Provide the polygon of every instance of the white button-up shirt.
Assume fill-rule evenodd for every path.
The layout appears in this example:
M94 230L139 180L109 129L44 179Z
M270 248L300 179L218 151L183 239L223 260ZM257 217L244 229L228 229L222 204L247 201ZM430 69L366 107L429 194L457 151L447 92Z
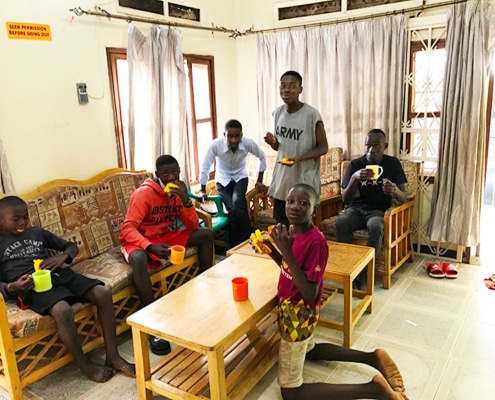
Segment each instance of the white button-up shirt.
M232 180L236 182L242 179L248 177L248 172L246 166L247 154L251 153L259 159L259 172L264 172L266 168L266 158L262 149L250 138L243 137L237 150L233 152L229 149L226 137L224 136L214 140L207 151L202 167L200 178L200 185L206 185L208 179L208 175L211 167L216 157L217 163L216 168L215 181L226 187Z

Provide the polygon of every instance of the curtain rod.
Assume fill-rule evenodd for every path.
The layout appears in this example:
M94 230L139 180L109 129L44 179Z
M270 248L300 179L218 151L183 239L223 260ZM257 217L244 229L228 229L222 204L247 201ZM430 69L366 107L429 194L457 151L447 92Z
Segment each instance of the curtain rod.
M250 30L249 34L267 33L291 30L312 28L331 25L335 25L344 23L370 19L389 16L398 14L413 13L417 13L415 17L419 16L421 12L426 10L448 6L467 2L469 0L450 0L444 2L427 5L423 4L423 5L401 10L396 10L367 15L365 15L343 19L337 19L330 21L317 22L313 23L288 26L277 28L272 28L261 30Z
M147 18L145 17L136 17L116 14L112 14L98 6L94 6L97 11L85 10L79 7L68 10L72 12L77 16L80 16L84 14L93 16L104 17L109 20L113 19L124 20L128 22L140 22L158 25L165 25L173 27L184 28L214 32L228 33L230 37L235 38L252 33L251 29L244 32L241 32L236 29L230 29L217 26L212 23L211 27L172 22L164 20Z
M304 29L344 23L376 18L405 13L412 13L417 12L416 18L423 11L467 2L469 0L451 0L443 2L427 5L423 5L407 9L397 10L343 19L338 19L330 21L318 22L307 24L296 25L260 30L255 30L251 28L243 32L236 29L231 29L217 26L212 23L211 27L178 23L164 20L115 14L112 14L98 6L94 6L97 11L85 10L79 7L68 10L79 16L84 14L93 16L104 17L109 20L114 19L124 20L128 22L140 22L158 25L165 25L173 27L183 28L216 32L227 33L232 38L253 34L274 32L297 29Z

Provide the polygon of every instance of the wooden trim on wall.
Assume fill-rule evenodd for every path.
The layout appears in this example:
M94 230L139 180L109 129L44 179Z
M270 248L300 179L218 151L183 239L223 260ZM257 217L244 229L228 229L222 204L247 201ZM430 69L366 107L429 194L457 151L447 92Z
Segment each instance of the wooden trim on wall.
M110 86L110 92L111 96L115 131L118 160L118 164L120 168L127 168L127 161L123 134L122 114L119 90L119 85L116 65L118 59L127 59L126 53L126 49L120 48L106 48L108 70Z

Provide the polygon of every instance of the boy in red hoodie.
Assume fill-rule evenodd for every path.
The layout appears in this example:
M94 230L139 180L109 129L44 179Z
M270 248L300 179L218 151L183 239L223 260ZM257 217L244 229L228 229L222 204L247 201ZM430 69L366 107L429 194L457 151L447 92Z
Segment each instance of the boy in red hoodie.
M156 159L155 178L147 179L132 195L119 238L122 244L122 252L126 260L132 267L134 280L138 296L143 307L154 301L153 292L148 269L160 266L162 259L168 259L171 245L180 245L188 247L197 246L201 272L211 267L213 258L213 232L209 229L199 227L199 221L194 207L189 197L185 183L179 180L180 168L176 159L169 155L162 155ZM165 340L149 335L151 351L156 354L163 355L170 352L170 344ZM164 188L170 183L174 184L166 195ZM179 220L183 227L178 227Z

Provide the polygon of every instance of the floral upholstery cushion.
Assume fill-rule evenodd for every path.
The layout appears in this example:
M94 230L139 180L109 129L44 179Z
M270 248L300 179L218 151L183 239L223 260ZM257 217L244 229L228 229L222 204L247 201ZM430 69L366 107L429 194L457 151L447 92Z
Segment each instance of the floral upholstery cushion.
M340 182L341 178L341 166L343 158L343 152L342 148L338 147L334 147L329 149L329 151L325 155L321 157L320 170L321 180L321 185L325 185L332 182Z
M260 210L257 215L257 219L255 228L260 230L262 231L266 231L270 225L275 225L276 221L273 217L273 208L269 208L265 210Z
M32 226L40 226L65 239L76 243L79 248L79 253L73 261L74 264L79 262L102 254L116 246L120 245L118 238L130 198L136 189L150 174L143 173L141 174L129 174L111 175L105 179L90 184L80 185L67 185L57 186L45 191L39 196L31 200L27 200L30 220Z

